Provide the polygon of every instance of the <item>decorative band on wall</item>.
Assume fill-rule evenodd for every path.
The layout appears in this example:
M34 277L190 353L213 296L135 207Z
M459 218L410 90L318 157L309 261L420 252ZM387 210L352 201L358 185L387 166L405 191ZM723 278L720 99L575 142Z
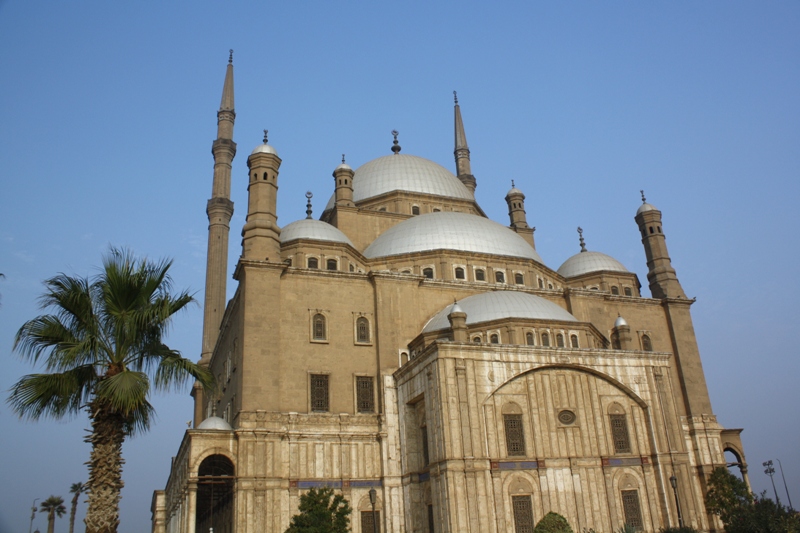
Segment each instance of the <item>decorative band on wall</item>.
M339 489L372 487L382 487L382 480L373 480L362 479L358 480L290 480L290 488L295 489L326 488Z
M602 466L640 466L645 464L649 464L650 462L648 457L633 457L629 458L602 458Z
M491 469L496 470L523 470L545 468L545 461L542 460L538 461L491 461Z

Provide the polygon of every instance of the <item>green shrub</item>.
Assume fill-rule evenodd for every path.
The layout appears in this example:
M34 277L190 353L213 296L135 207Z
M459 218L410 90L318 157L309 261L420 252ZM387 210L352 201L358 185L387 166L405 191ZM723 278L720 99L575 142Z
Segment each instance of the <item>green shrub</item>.
M573 531L565 518L557 513L550 512L539 521L535 527L534 533L573 533Z

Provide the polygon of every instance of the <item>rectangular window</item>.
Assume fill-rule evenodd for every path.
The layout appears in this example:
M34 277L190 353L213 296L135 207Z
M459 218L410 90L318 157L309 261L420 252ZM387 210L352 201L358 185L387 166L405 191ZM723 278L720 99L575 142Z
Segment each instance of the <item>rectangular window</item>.
M629 490L625 491L622 491L623 508L626 525L633 527L636 531L641 531L643 528L639 499L637 490Z
M514 533L533 533L534 527L532 508L531 498L528 494L524 496L512 496L512 503L514 519Z
M507 414L503 415L504 419L505 431L508 456L525 456L525 446L522 419L522 415L518 414Z
M376 510L373 518L373 513L370 509L369 511L361 511L361 533L372 533L375 531L380 531L380 511ZM373 525L377 522L377 528Z
M421 439L423 459L423 467L427 467L430 463L429 451L428 442L428 435L427 426L423 426L420 428L421 432Z
M429 533L434 533L435 531L434 513L432 504L427 505L428 517L428 529Z
M610 417L612 436L615 453L631 453L631 450L627 425L626 415L622 414L611 414Z
M357 376L356 381L357 409L359 413L375 413L374 390L374 381L372 377L364 376Z
M329 412L329 389L328 385L329 381L329 376L327 375L312 374L310 377L310 394L311 412Z

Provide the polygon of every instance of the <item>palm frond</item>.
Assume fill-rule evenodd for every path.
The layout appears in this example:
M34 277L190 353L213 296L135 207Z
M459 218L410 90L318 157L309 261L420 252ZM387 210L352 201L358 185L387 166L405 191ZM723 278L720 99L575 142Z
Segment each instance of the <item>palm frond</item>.
M176 351L175 355L161 358L155 373L153 382L155 390L164 391L171 391L178 388L192 378L201 384L207 392L213 392L216 387L216 385L213 375L208 369L180 356Z
M61 418L65 416L77 414L91 397L96 379L95 369L90 365L84 365L61 373L41 374L35 374L24 376L12 387L8 402L16 413L22 418L34 420L44 417Z
M112 411L118 413L127 418L146 402L150 386L149 379L145 373L128 370L124 370L116 374L100 380L95 388L95 392L97 397L108 404Z

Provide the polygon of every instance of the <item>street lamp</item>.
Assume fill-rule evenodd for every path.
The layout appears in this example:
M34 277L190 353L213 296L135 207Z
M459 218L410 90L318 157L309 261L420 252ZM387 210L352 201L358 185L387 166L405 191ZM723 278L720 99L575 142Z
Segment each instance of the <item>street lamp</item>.
M369 491L369 497L372 509L373 533L378 533L378 526L376 518L376 509L377 493L375 489L371 488Z
M782 477L784 483L787 496L789 502L789 506L790 510L794 511L791 501L790 496L788 491L788 487L786 483L785 478L782 467L782 462L778 459L775 460L778 461Z
M673 475L669 479L671 485L673 490L676 506L679 524L679 527L683 528L684 526L678 494L677 489L677 479L673 472Z
M770 477L773 487L774 493L776 497L776 502L780 505L780 501L775 487L773 476L775 472L772 460L769 460L761 464L765 467L765 473Z
M30 520L29 533L31 533L32 529L33 520L34 520L37 509L35 503L40 499L36 497L33 501L31 510L32 510L31 518Z

